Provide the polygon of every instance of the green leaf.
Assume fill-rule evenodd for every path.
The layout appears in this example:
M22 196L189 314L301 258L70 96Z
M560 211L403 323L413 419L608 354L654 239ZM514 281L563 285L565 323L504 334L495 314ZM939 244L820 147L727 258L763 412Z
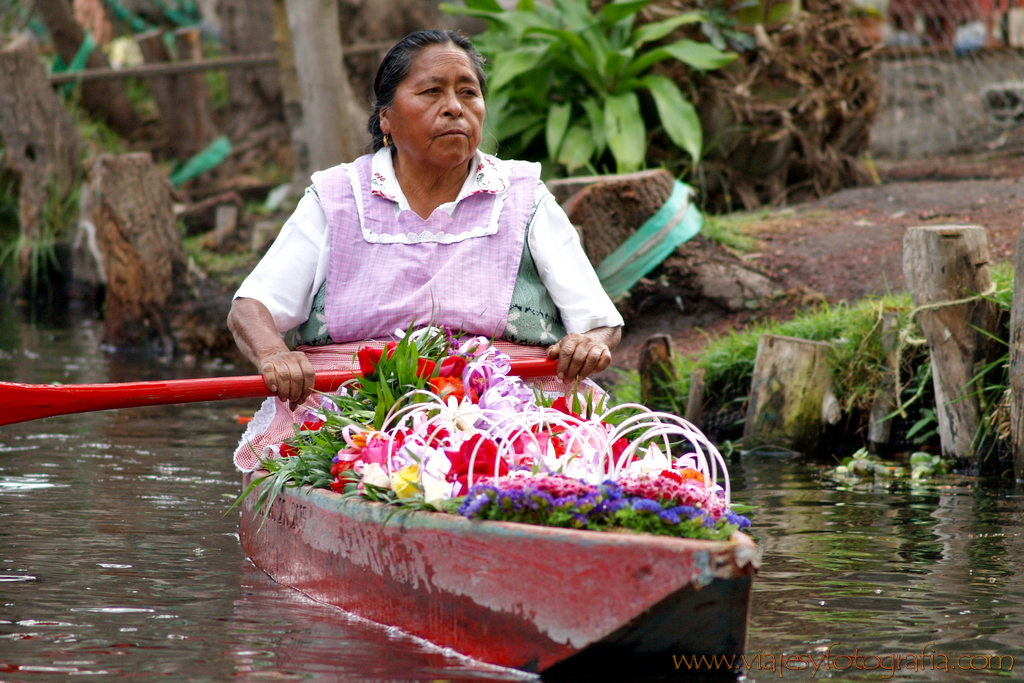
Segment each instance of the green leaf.
M567 132L561 144L557 160L558 164L563 164L570 173L585 166L595 154L594 140L589 129L576 123Z
M726 66L738 57L737 53L724 52L707 43L699 42L687 39L682 39L663 47L674 57L692 67L705 70L714 70Z
M481 10L498 13L501 13L505 11L503 7L495 0L465 0L466 7L470 9Z
M501 118L495 125L495 137L500 141L506 140L528 129L544 122L545 118L543 114L530 112L531 113L521 113L506 117Z
M592 157L598 157L603 154L607 146L607 137L605 132L604 115L603 109L596 98L591 97L583 100L582 105L589 121L591 137L595 148Z
M608 144L616 160L618 173L634 172L641 167L646 157L647 145L646 130L640 110L639 99L634 91L618 95L610 96L605 100L604 119L608 140Z
M634 15L650 3L651 0L627 0L623 2L614 2L606 5L599 10L598 15L609 23L616 23L626 18Z
M490 71L488 81L489 87L494 90L498 90L518 76L537 67L543 61L547 48L546 46L531 46L497 54L492 61L493 66Z
M623 51L615 51L608 53L604 66L603 73L605 79L609 80L619 75L624 65L628 63L633 58L633 51L630 49Z
M553 104L549 107L545 134L548 156L552 159L556 159L565 134L570 122L572 107L571 103Z
M586 41L577 34L567 30L542 27L532 27L524 31L524 36L529 35L543 35L557 38L575 53L580 61L596 71L599 65L595 60L595 56L593 51Z
M651 50L638 57L623 73L627 76L637 76L645 72L655 64L670 58L674 58L696 68L708 70L716 69L733 61L738 55L721 51L706 43L701 43L687 39L683 39L665 46Z
M516 6L516 10L522 12L528 12L532 13L535 9L535 5L534 0L519 0Z
M703 134L700 120L694 107L685 97L675 82L664 76L650 75L643 79L644 85L649 89L656 105L662 125L670 139L689 154L695 163L701 158L703 146Z
M641 26L634 31L631 42L635 47L664 38L683 25L700 22L705 18L700 12L687 12L662 21L648 23Z

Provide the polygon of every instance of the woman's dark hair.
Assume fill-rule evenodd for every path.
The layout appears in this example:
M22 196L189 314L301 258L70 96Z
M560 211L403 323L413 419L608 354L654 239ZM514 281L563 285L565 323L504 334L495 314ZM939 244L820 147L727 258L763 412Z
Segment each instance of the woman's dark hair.
M392 105L397 87L408 76L417 54L426 47L433 45L453 45L461 49L466 53L474 67L481 90L481 95L486 95L486 75L484 71L484 60L468 38L454 31L448 30L424 30L407 35L388 50L378 69L374 82L374 93L375 99L368 123L368 130L372 139L372 148L375 152L383 147L383 133L380 127L380 111Z

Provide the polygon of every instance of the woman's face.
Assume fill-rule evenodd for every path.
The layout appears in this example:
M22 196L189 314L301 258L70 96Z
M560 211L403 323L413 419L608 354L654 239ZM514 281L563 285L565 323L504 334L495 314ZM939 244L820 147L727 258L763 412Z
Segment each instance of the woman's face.
M408 76L397 87L392 105L380 111L381 131L390 136L396 148L400 162L446 170L468 163L480 144L485 108L479 81L469 56L460 48L450 45L432 45L421 50L416 56Z

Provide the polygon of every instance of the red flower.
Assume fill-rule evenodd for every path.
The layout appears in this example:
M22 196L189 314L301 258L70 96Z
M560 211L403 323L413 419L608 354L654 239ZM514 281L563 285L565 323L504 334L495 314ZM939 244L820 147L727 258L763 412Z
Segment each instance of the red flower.
M678 473L674 471L668 470L663 470L658 476L658 478L668 479L681 484L683 481L683 477Z
M420 358L418 362L417 376L423 378L431 378L436 373L438 377L461 378L461 376L466 364L465 358L448 356L441 360L439 368L438 364L425 358Z
M445 451L452 465L446 478L450 482L457 481L462 485L457 495L467 492L471 458L473 462L472 472L475 479L494 476L496 463L498 476L505 476L509 470L507 463L497 457L498 449L496 442L479 434L475 434L461 445L458 451ZM473 459L474 450L476 454Z
M397 346L397 342L388 342L384 349L367 346L360 348L357 352L357 359L359 364L360 372L364 377L371 375L375 371L377 366L384 355L385 350L387 353L386 358L390 359L394 351Z
M442 428L438 429L432 429L428 434L428 439L426 445L432 448L436 448L441 445L444 441L450 437L450 433L447 429Z
M320 420L304 421L300 426L300 431L316 431L320 429L324 424L324 422Z
M339 478L342 473L352 469L355 465L355 461L350 461L340 460L333 464L330 470L332 476Z
M561 396L552 403L551 408L563 413L582 420L583 418L578 414L572 411L569 406L567 399L563 396Z
M284 443L280 445L279 453L280 457L293 457L298 455L298 452L294 445Z

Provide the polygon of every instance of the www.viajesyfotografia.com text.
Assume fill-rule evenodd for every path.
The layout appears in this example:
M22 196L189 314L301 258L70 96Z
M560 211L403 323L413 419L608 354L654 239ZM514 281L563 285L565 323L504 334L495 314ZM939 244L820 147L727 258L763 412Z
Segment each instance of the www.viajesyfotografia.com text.
M766 652L760 649L756 654L733 655L673 655L674 668L681 671L741 670L750 673L756 672L769 673L782 678L787 674L816 676L820 673L850 671L878 672L884 680L891 678L899 671L932 671L985 670L1013 671L1014 656L993 654L946 654L929 648L935 643L931 642L924 645L918 653L861 654L858 647L848 654L833 652L841 643L835 642L818 653L793 654Z

